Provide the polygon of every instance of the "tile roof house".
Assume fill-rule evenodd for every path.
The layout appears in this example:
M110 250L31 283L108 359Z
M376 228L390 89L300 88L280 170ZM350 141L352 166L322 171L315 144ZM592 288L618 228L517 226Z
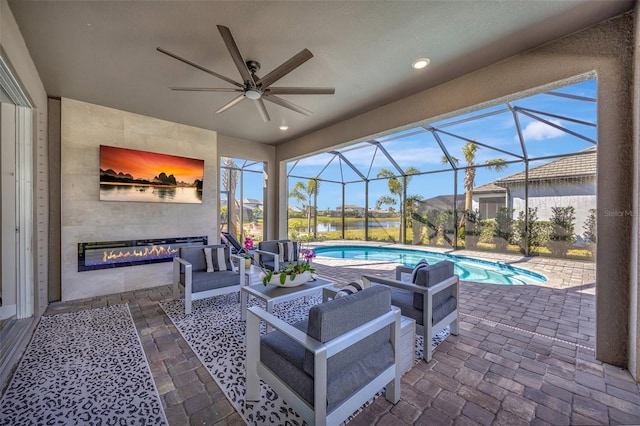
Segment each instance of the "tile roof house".
M551 207L575 207L575 233L580 235L589 214L589 209L594 209L596 205L596 148L592 147L573 156L565 157L530 168L528 174L529 190L528 195L530 208L537 208L537 215L540 220L548 220L552 215ZM517 217L519 212L525 210L525 188L524 183L527 178L525 170L474 188L473 195L473 208L479 210L482 218L494 218L498 207L507 207L513 210L513 217Z

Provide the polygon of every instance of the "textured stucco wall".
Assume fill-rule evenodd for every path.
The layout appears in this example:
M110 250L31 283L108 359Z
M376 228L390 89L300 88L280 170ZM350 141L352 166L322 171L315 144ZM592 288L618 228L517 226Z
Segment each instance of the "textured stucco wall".
M34 317L28 324L23 321L18 325L13 327L19 335L9 336L0 346L0 359L4 362L0 366L0 387L3 387L27 344L32 330L47 306L47 281L48 270L47 266L48 218L48 184L47 117L47 96L36 68L27 49L19 29L6 0L0 0L0 44L3 56L11 66L26 93L33 103L33 136L34 188L33 205L34 222L32 244L33 271ZM16 262L9 257L2 257L3 268L16 268ZM8 202L15 206L15 199L7 200L3 189L2 202ZM2 140L2 144L14 142Z
M275 175L277 171L275 160L276 147L218 134L218 164L220 164L220 157L228 157L245 159L249 160L267 162L266 174L267 194L264 200L264 217L265 221L264 226L265 239L275 239L276 220L277 216L275 212L277 189Z
M632 238L632 260L630 264L631 274L630 293L630 305L629 326L630 330L629 349L629 370L636 379L640 381L640 271L638 265L640 261L640 153L640 15L640 3L636 3L634 18L635 30L633 60L633 106L631 110L633 118L633 160L634 168L632 197L634 216Z
M574 183L550 185L529 185L529 208L537 208L537 216L539 220L550 220L553 214L552 208L573 206L575 209L575 223L574 234L581 235L584 231L583 227L589 215L589 209L596 209L596 185L594 181L593 183ZM509 193L511 199L509 207L514 209L513 217L517 218L519 213L525 209L525 200L524 187L511 187ZM604 212L606 216L608 212Z
M216 132L196 128L73 100L63 98L61 110L61 206L62 301L115 293L148 287L170 284L172 280L172 262L84 272L77 272L77 246L78 242L163 238L206 235L212 241L217 241L218 176ZM200 159L205 161L203 200L200 204L99 201L99 148L100 144Z
M288 142L277 147L276 156L280 169L278 234L286 233L286 177L283 165L287 160L406 127L472 111L542 90L546 90L597 74L598 80L598 195L597 199L598 211L597 318L596 357L602 361L621 366L628 365L629 341L629 304L632 217L610 218L604 217L604 210L631 210L633 197L628 196L633 183L633 169L632 104L631 100L633 32L634 16L627 14L492 65L475 72Z
M9 63L15 74L33 105L33 134L34 186L33 190L34 198L33 204L34 208L33 247L35 312L37 316L44 312L48 303L47 296L47 246L48 224L48 184L47 117L47 96L36 68L27 49L19 29L6 0L0 0L0 45L3 50L3 56Z

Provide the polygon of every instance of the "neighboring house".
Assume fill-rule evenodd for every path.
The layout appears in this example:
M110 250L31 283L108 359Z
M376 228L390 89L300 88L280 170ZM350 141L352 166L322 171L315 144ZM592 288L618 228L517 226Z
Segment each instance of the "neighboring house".
M420 203L419 212L423 215L427 213L427 211L435 209L442 211L452 211L454 206L454 195L440 195L425 200ZM458 194L456 198L457 199L456 208L458 210L464 209L465 198L465 194Z
M507 190L503 187L502 187L492 182L477 187L473 189L472 206L472 210L478 210L482 219L486 219L495 218L499 208L507 206L506 194Z
M355 205L344 205L344 212L345 216L352 217L363 217L365 209L362 207ZM342 210L343 206L337 206L331 215L335 215L342 216Z
M263 201L256 199L245 198L243 201L243 205L246 210L249 210L251 214L247 216L255 220L262 216L263 208ZM256 214L254 210L256 207L261 213Z
M258 204L247 204L247 201L256 201L254 200L244 199L243 204L243 220L245 221L249 220L253 220L254 216L253 211L253 207L258 206L262 211L262 203ZM228 206L228 200L225 198L220 198L220 208ZM236 200L234 204L236 208L240 205L240 201Z
M300 215L304 213L304 210L299 207L295 206L291 206L288 208L289 212L290 213L296 215Z
M552 208L573 206L575 210L575 233L581 235L590 210L596 207L596 148L592 147L577 155L561 158L529 169L528 177L529 185L529 208L537 208L537 215L539 220L548 220L553 216ZM518 213L525 210L525 172L522 171L475 188L473 194L473 208L479 210L482 218L494 218L498 207L504 206L513 209L513 217L517 219Z

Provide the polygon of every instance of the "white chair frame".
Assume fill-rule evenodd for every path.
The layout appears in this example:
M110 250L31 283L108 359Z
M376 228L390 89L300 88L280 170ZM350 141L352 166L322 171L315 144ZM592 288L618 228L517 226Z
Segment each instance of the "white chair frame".
M184 266L185 284L184 282L185 294L185 314L191 314L192 310L192 301L240 291L240 288L246 284L245 264L242 256L230 254L234 271L240 274L240 284L210 290L194 293L192 291L192 264L184 259L177 257L173 258L173 293L174 299L180 299L180 272L181 266ZM234 260L238 260L238 266L235 265ZM212 272L212 280L215 276L215 272Z
M363 275L362 277L364 286L369 287L373 283L381 284L417 293L423 294L423 326L424 348L424 358L426 362L430 362L432 358L433 348L431 343L434 336L450 325L450 334L455 335L459 335L459 330L458 309L460 300L459 295L459 275L454 275L439 283L429 287L404 282L397 280L388 279L375 276ZM456 300L458 305L454 311L435 324L432 323L433 315L431 314L433 306L433 296L437 293L449 287L453 287Z
M247 401L256 401L260 399L260 377L264 380L278 395L289 403L304 420L311 425L339 425L385 386L385 398L394 404L400 400L400 393L399 349L401 316L399 308L392 306L389 312L345 333L338 337L323 344L275 316L256 306L248 309L246 328L247 344L247 390L246 397ZM328 413L327 408L327 359L377 331L389 326L391 327L391 340L395 356L394 363L368 384ZM313 406L295 392L266 366L260 361L260 323L261 319L283 333L314 354L314 402Z

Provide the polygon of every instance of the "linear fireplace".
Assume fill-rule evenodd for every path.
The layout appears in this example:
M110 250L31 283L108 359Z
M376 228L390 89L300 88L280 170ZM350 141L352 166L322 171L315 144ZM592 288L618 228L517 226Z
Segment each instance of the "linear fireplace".
M208 240L206 236L186 237L156 239L92 242L78 243L78 272L155 263L168 262L178 255L180 247L191 245L206 245Z

